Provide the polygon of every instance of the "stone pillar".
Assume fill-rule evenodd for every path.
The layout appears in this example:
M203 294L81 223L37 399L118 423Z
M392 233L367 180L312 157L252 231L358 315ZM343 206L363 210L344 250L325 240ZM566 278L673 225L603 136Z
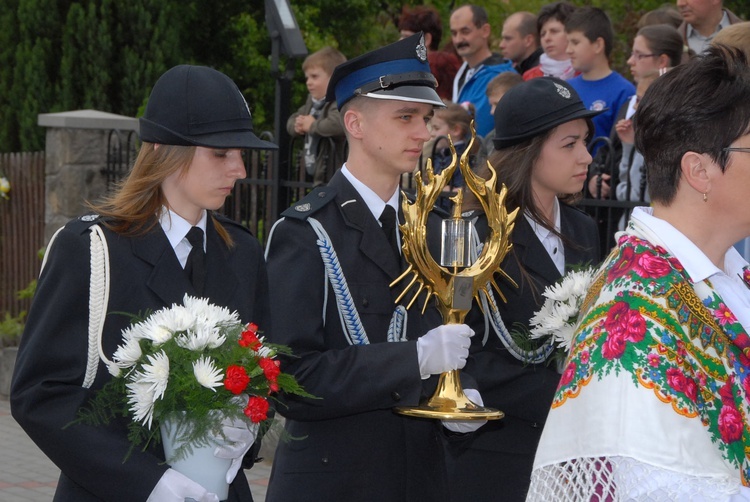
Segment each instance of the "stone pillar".
M102 173L107 165L107 155L109 135L111 130L138 131L138 119L94 110L79 110L67 112L44 114L38 115L38 124L43 127L47 127L45 153L45 243L49 240L56 230L70 220L87 212L86 201L95 201L106 192L106 176Z

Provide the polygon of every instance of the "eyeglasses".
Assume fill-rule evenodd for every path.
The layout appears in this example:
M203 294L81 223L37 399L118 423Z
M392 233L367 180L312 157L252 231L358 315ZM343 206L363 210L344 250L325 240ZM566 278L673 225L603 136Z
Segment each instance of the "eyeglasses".
M656 54L644 54L636 52L631 52L630 57L634 58L639 61L644 58L649 57L658 57L658 55Z
M722 149L722 151L727 152L739 152L750 153L750 147L727 147Z

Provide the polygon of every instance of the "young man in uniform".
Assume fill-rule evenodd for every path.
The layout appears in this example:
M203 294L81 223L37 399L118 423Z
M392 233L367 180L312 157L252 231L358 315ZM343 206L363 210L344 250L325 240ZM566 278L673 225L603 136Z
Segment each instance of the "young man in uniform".
M400 177L412 171L430 135L426 125L434 106L442 106L429 65L421 32L337 66L328 86L328 98L337 100L349 145L348 159L326 187L319 187L282 215L270 234L267 251L273 324L270 340L290 346L295 355L281 363L316 399L287 398L278 411L287 418L286 429L295 439L278 445L266 501L337 500L380 501L444 500L447 493L441 439L444 426L457 433L476 429L483 422L461 423L413 418L394 413L393 407L416 405L434 391L436 374L464 366L473 332L467 325L443 325L429 330L418 300L410 310L394 302L401 289L389 287L406 265L400 253L400 236L394 221L401 208ZM466 393L479 404L478 393L467 388Z

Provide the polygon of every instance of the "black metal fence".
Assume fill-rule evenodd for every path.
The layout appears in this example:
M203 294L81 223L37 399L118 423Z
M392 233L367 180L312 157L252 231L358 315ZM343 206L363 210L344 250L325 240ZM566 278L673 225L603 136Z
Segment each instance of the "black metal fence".
M605 258L612 247L616 245L615 238L618 231L623 230L634 208L640 206L648 206L649 202L645 200L647 192L645 172L641 166L641 171L637 177L640 181L636 199L618 200L616 187L619 183L624 185L626 195L633 193L631 183L632 176L630 171L633 167L633 155L625 159L629 167L626 175L620 180L621 146L616 144L611 138L603 137L596 137L589 143L589 150L593 150L595 146L600 146L594 162L590 167L589 175L583 192L584 196L578 204L597 221L599 231L601 258ZM609 183L610 189L608 193L603 189L605 175L609 176Z
M306 195L313 187L312 176L307 173L304 165L303 138L295 138L289 144L288 151L249 150L244 153L247 177L236 183L232 196L228 198L222 210L223 214L247 226L260 241L264 244L271 227L282 211ZM613 189L607 197L601 197L601 184L599 183L592 193L585 189L583 199L578 203L598 222L603 258L614 243L615 234L628 218L634 207L649 204L644 201L617 201ZM135 133L124 133L112 131L109 137L107 165L103 172L110 187L127 173L135 157L137 146ZM602 142L603 155L599 155L597 164L592 168L591 176L608 173L616 181L618 172L618 155L607 138L598 138L591 144ZM414 179L412 175L405 175L401 187L407 191L414 191ZM330 178L338 167L331 159L326 161L326 180ZM273 142L273 136L269 131L258 135L263 139ZM285 155L284 162L275 162L274 155ZM436 155L434 148L426 152L427 157ZM273 167L278 164L283 172L275 173ZM641 187L641 195L646 187Z

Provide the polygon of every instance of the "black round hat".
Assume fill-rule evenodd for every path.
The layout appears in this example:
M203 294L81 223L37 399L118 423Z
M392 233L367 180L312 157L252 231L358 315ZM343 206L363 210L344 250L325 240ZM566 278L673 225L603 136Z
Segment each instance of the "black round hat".
M237 86L229 77L218 71L204 66L180 65L170 69L161 76L153 87L144 115L140 120L140 136L142 141L162 144L186 146L200 146L214 148L276 149L277 145L259 139L253 132L252 119L248 105Z
M506 92L497 104L494 115L495 125L495 135L493 140L495 149L507 148L537 136L561 124L580 118L592 118L605 110L588 110L577 93L566 81L553 77L540 77L523 82L513 87Z

